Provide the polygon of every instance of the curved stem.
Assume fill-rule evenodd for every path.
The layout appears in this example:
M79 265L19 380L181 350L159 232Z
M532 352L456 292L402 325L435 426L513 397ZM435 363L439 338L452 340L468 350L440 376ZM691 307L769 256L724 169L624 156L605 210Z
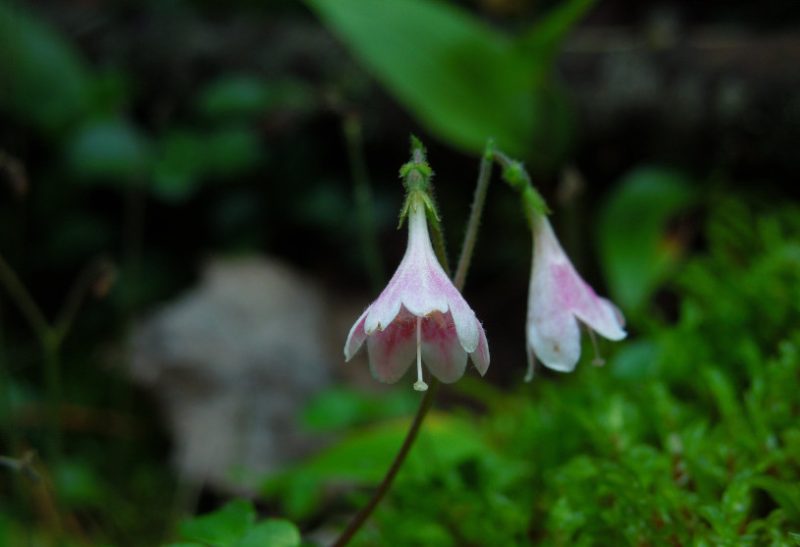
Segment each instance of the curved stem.
M488 189L490 180L492 163L490 152L491 144L487 147L487 153L484 154L481 161L478 179L474 194L471 211L463 242L461 251L454 278L454 283L456 287L462 290L465 284L467 273L477 239L478 231Z
M357 513L334 543L332 547L342 547L348 544L385 496L404 462L417 437L423 422L433 404L440 382L435 378L431 378L428 389L422 399L410 427L402 444L383 479L367 504ZM461 252L454 284L460 291L463 287L476 240L491 171L491 144L489 144L482 160L478 181L470 214L467 231ZM432 214L427 216L432 225L434 249L445 271L450 274L449 267L444 249L444 239L440 224Z
M49 335L51 329L44 315L16 274L0 254L0 283L5 286L7 292L29 324L34 333L40 341L44 341Z
M438 380L432 378L427 391L423 397L419 407L406 436L388 471L370 500L356 515L334 543L332 547L341 547L347 544L353 537L372 513L388 491L396 475L402 466L408 454L416 439L422 424L433 403L439 384Z
M101 258L95 260L84 269L72 285L53 327L54 335L59 345L65 339L70 330L80 308L93 285L104 276L111 275L114 269L112 264L108 260Z

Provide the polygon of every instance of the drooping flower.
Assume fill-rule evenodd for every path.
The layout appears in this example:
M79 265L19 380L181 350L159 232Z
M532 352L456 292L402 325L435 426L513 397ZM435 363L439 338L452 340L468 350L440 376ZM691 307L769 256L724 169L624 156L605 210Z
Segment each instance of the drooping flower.
M534 354L546 367L563 372L571 372L578 362L581 351L579 320L592 330L609 340L620 340L626 337L623 315L609 300L597 296L593 289L580 277L560 245L546 216L540 214L533 220L534 244L532 272L529 290L529 301L526 334L529 366L526 380L532 379L533 374Z
M351 329L344 347L345 361L351 360L366 339L370 368L374 377L382 382L393 383L402 377L416 358L417 379L413 387L420 392L426 390L427 386L422 377L422 361L436 378L445 383L452 383L459 379L465 371L468 355L481 375L485 374L490 362L488 346L484 331L475 314L445 273L434 253L429 236L424 201L418 199L410 201L408 212L409 237L405 255L393 276L378 298L359 317Z

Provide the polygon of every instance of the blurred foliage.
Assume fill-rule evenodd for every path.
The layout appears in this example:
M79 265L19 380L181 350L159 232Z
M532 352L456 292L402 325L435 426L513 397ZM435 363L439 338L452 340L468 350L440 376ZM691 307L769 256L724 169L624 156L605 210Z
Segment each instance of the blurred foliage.
M598 241L602 262L614 301L627 312L639 312L648 301L653 291L676 266L677 261L685 250L685 242L680 240L680 234L670 233L668 224L676 215L697 200L697 191L685 175L663 168L648 167L638 169L626 175L611 194L601 212L598 234Z
M294 525L282 519L265 519L257 522L256 512L251 503L236 499L212 513L187 520L180 525L180 535L185 541L173 544L172 547L206 546L221 547L296 547L300 545L300 534Z
M494 138L500 147L515 156L529 158L541 167L559 165L571 140L569 111L563 94L550 73L556 48L566 33L593 2L585 0L568 0L532 28L522 40L516 41L489 27L476 18L448 3L423 0L341 0L336 2L309 0L308 2L342 38L371 71L420 121L428 130L451 143L474 153L481 153L489 136Z

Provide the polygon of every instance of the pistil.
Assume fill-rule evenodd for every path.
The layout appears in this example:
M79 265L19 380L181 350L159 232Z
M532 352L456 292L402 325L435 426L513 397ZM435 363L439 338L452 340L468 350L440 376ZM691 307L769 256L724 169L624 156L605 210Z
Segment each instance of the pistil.
M422 318L418 316L416 322L416 332L417 354L417 380L413 386L414 390L419 391L425 391L428 389L428 385L423 381L422 374L421 351L421 324Z

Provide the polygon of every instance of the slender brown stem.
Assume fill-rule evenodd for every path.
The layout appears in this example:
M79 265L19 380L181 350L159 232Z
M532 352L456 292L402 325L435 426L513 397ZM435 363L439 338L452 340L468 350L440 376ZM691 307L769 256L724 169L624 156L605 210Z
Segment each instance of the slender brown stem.
M102 258L95 260L83 269L73 284L66 298L53 328L56 339L59 345L65 339L71 328L77 314L87 295L98 280L113 273L114 267L111 262Z
M0 283L5 287L7 292L29 324L31 328L39 339L41 341L48 337L51 329L44 315L16 274L7 262L0 255Z
M438 380L432 378L406 436L388 471L370 500L354 517L333 545L333 547L342 547L349 542L369 517L388 491L396 475L402 466L417 437L422 424L433 403L439 384Z

